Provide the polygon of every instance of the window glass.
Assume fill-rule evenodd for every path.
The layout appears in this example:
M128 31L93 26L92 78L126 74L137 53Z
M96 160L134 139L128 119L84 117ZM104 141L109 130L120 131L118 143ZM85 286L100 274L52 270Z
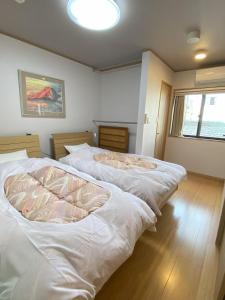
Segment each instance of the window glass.
M171 136L188 136L209 138L218 139L225 139L225 92L218 92L214 92L194 94L178 95L175 98L175 103L173 115L173 123L171 127Z
M206 94L205 99L205 103L202 117L202 121L200 133L200 136L204 137L225 138L225 93L219 93L217 94Z

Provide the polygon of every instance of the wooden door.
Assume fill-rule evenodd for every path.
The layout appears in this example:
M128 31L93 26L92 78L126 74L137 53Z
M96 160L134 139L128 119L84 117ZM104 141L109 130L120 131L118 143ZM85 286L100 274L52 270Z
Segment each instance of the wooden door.
M166 82L162 81L161 88L158 113L157 126L156 134L155 147L155 153L154 153L156 158L162 160L164 159L165 145L166 141L168 124L168 120L170 105L171 95L172 91L172 87L168 84Z

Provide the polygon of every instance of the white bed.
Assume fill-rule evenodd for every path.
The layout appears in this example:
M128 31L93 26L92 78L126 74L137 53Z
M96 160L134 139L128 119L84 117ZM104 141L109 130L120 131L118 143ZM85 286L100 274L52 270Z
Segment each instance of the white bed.
M113 184L119 187L123 190L137 196L143 200L153 209L156 214L161 215L161 209L171 195L177 188L178 184L186 177L186 170L181 166L163 161L158 160L153 158L139 155L138 157L142 158L157 165L155 169L150 170L142 168L132 168L125 170L119 169L102 163L95 160L94 155L107 152L108 150L92 147L86 144L80 147L76 146L71 154L59 159L64 164L69 165L96 178L96 179L105 181ZM138 156L133 154L133 156Z
M43 299L54 300L93 299L99 290L117 268L131 255L137 240L145 229L153 229L156 221L156 217L148 205L133 195L123 192L117 187L105 182L98 182L88 175L77 171L70 167L49 159L30 158L22 160L0 164L0 275L0 300L11 300L38 300ZM111 192L111 198L100 208L77 223L59 224L30 221L26 219L9 203L4 193L4 181L11 175L30 172L49 165L59 167L90 182L96 183Z

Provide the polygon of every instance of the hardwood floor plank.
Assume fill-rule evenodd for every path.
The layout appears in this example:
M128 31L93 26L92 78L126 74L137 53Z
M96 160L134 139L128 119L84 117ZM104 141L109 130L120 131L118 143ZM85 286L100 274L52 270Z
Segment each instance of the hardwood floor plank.
M137 243L133 254L117 271L105 285L95 298L98 300L214 300L213 295L217 265L218 254L215 245L216 232L219 213L222 189L222 184L220 181L191 174L188 179L182 183L178 190L163 209L163 216L159 218L156 233L145 232Z

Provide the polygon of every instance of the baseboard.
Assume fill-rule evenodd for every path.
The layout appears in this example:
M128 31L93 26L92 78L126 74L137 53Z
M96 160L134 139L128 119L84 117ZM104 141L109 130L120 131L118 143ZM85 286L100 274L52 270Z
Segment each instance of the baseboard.
M210 179L216 180L221 182L225 182L225 179L219 177L213 176L208 175L195 172L187 170L187 173L191 175L191 174L194 175L200 176L205 178Z

